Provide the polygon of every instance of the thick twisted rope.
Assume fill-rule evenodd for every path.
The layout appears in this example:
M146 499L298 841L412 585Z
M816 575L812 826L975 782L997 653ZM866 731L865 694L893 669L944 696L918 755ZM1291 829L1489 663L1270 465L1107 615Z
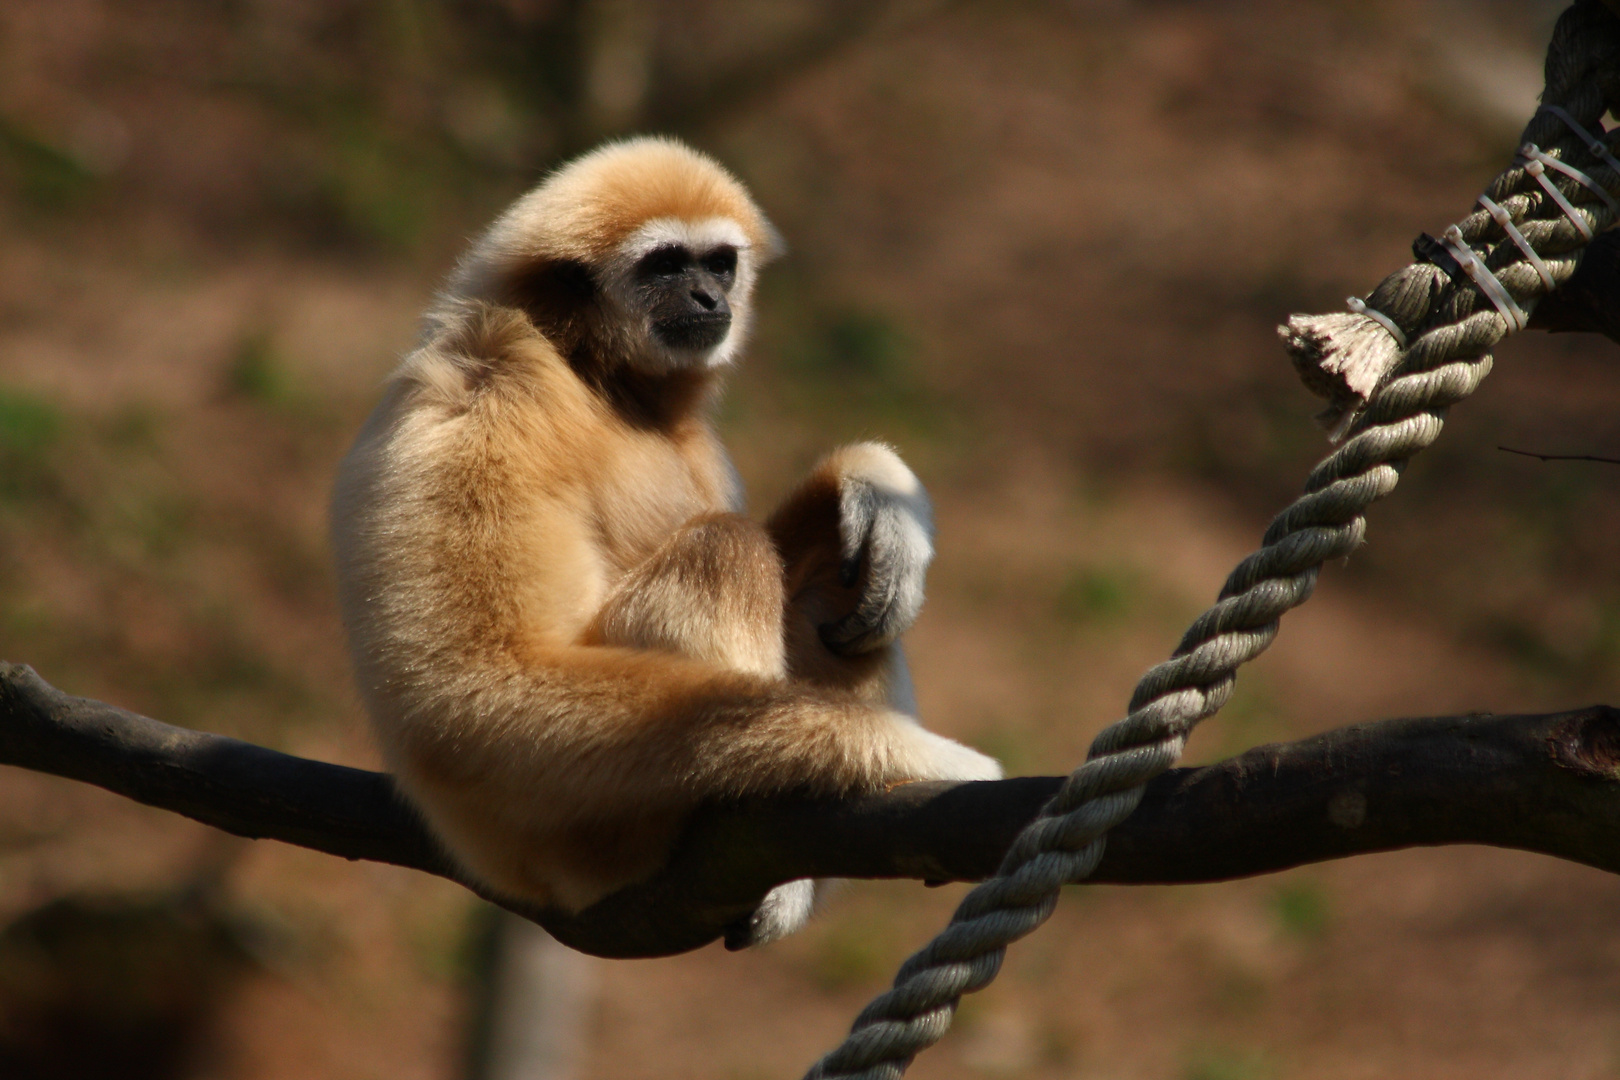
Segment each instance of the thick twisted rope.
M995 978L1008 945L1037 929L1054 911L1061 886L1089 877L1102 856L1106 833L1136 809L1145 783L1176 763L1191 729L1229 700L1238 667L1262 653L1276 636L1281 616L1308 598L1324 561L1349 555L1363 541L1365 509L1393 490L1406 461L1438 438L1445 409L1469 396L1491 370L1490 347L1515 328L1466 278L1459 284L1438 266L1421 262L1385 278L1367 302L1397 323L1410 343L1396 370L1349 425L1347 440L1309 474L1304 494L1271 522L1260 549L1243 560L1226 580L1217 603L1194 621L1170 659L1148 670L1134 690L1126 717L1098 734L1084 762L1014 842L995 877L968 892L946 929L900 967L893 986L863 1009L846 1040L811 1069L806 1080L840 1077L897 1080L915 1055L944 1036L961 995L982 988ZM1599 117L1620 98L1620 19L1595 0L1579 0L1561 16L1549 47L1543 103L1560 106L1590 131L1601 131ZM1587 238L1520 163L1499 175L1487 190L1542 259L1555 285L1572 274ZM1480 209L1459 224L1462 236L1519 304L1526 309L1550 289L1547 281L1489 213ZM1600 161L1557 117L1543 112L1532 118L1523 137L1557 158L1574 163L1611 193L1620 193L1620 175ZM1593 192L1571 180L1559 186L1594 235L1613 224L1616 216ZM1620 139L1604 138L1612 153Z

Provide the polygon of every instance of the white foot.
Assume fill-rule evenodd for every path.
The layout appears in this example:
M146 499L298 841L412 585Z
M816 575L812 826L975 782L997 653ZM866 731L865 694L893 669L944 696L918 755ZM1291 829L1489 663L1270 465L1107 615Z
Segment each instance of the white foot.
M800 928L809 920L815 905L816 883L811 879L802 879L783 884L771 890L746 922L735 924L726 931L725 944L728 949L735 950L765 944L785 936Z
M1004 776L999 762L994 759L960 743L908 723L910 739L910 765L915 779L968 781L997 780Z

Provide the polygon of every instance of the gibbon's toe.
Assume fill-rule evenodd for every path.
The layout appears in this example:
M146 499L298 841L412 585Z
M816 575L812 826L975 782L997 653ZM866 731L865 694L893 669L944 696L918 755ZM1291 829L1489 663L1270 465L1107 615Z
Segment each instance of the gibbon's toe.
M1000 762L996 759L967 747L962 747L963 753L961 757L960 767L953 779L968 781L993 781L1003 779L1005 774Z
M724 938L725 947L732 951L769 943L795 931L803 926L812 914L815 898L815 883L811 878L784 883L768 892L758 908L747 918L736 922L727 927Z
M919 733L927 737L926 756L919 773L918 779L966 781L1002 780L1004 774L1000 763L995 759L953 740L919 728Z

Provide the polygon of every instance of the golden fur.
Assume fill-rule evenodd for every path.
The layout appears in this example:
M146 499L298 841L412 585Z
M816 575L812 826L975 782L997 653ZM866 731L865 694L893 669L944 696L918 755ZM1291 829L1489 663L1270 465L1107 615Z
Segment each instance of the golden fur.
M884 702L909 693L894 644L840 657L819 641L817 627L850 612L881 567L871 557L853 585L839 578L851 542L840 534L841 495L856 481L927 504L910 473L888 449L865 443L836 453L762 526L741 516L734 473L706 416L717 374L744 331L754 272L777 246L770 227L740 184L710 160L672 141L645 139L611 145L565 167L515 204L476 245L428 316L421 346L402 363L341 469L332 513L342 607L363 698L399 784L459 862L501 894L576 909L657 869L689 811L704 800L789 791L848 794L924 777L986 778L999 774L992 760L926 731ZM661 354L637 323L632 296L613 285L629 252L664 235L722 236L739 247L730 338L698 359Z

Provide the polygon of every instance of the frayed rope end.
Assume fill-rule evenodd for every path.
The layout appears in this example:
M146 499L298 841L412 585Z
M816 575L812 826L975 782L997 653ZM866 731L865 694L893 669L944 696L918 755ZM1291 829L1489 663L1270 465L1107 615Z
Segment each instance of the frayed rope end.
M1328 408L1316 417L1333 443L1339 441L1380 384L1400 362L1402 350L1390 332L1376 320L1365 315L1347 312L1322 315L1293 315L1277 330L1302 381L1309 390L1328 401Z

